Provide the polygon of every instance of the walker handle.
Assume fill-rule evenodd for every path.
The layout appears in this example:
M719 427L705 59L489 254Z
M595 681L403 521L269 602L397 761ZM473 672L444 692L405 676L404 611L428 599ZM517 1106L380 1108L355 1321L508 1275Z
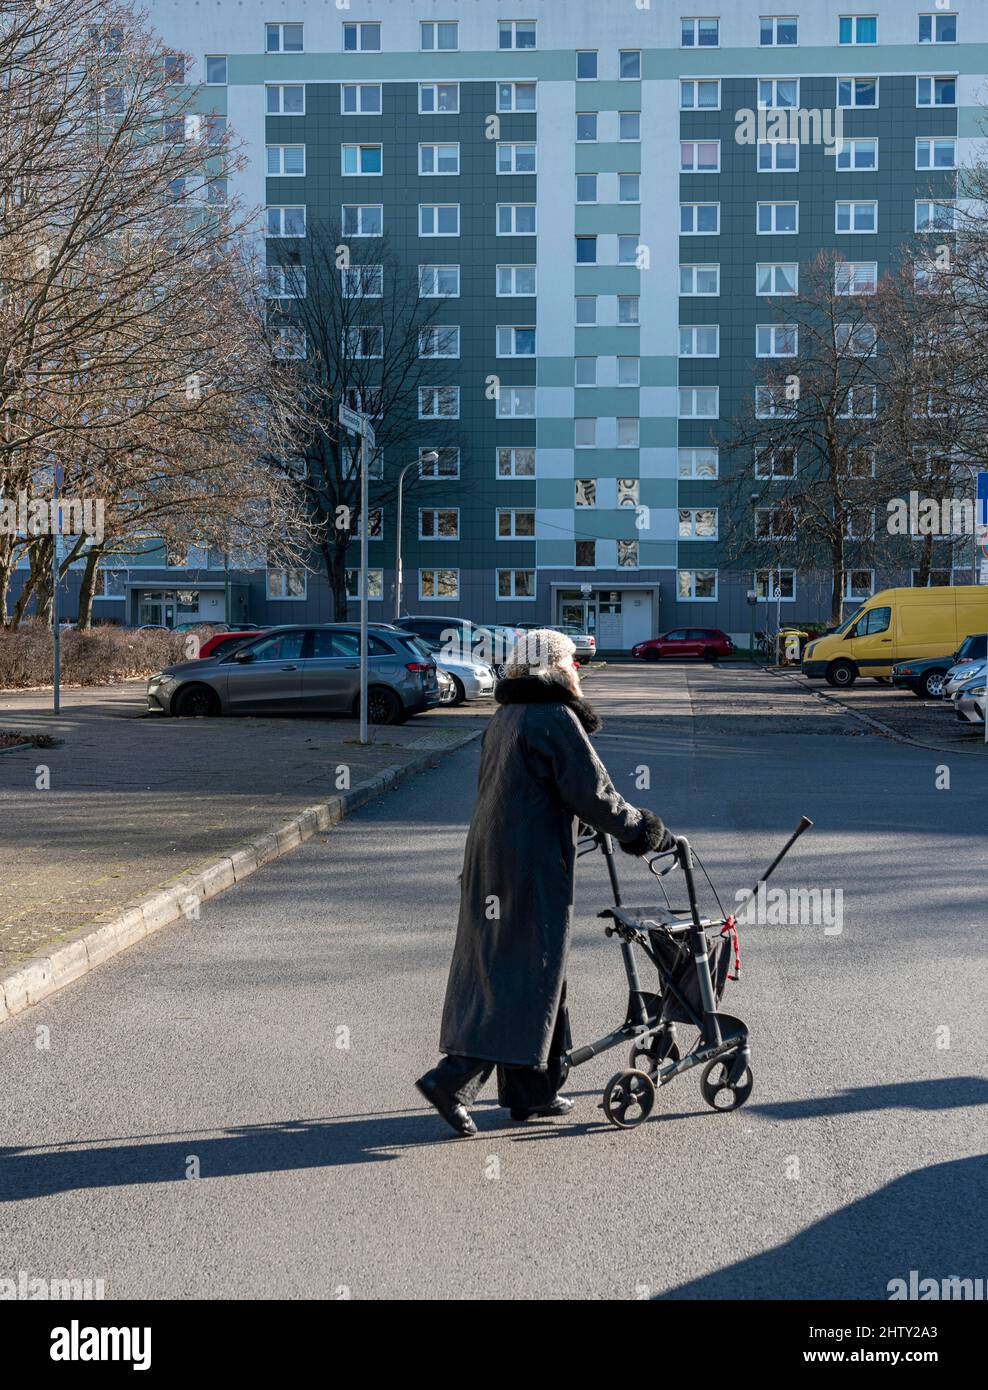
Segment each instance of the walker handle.
M795 830L774 860L758 881L752 891L753 896L757 893L758 885L766 881L802 834L813 825L813 821L804 815L800 820Z

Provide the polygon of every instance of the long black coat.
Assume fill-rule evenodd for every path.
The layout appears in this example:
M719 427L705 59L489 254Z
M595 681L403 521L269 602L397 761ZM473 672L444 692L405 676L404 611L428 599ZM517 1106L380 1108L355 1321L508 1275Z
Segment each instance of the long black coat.
M545 1065L565 977L574 892L575 834L578 819L617 838L624 848L645 850L662 827L658 819L631 806L618 794L587 736L601 724L591 709L560 684L527 678L500 681L495 694L500 704L483 737L476 804L466 843L459 917L442 1018L440 1050L501 1063Z

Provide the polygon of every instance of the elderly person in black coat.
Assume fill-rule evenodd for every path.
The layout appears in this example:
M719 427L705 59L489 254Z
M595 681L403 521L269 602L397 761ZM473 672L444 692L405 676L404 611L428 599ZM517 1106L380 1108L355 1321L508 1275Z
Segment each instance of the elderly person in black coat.
M461 1136L477 1133L467 1108L497 1066L499 1103L509 1108L514 1120L566 1114L574 1102L558 1094L568 1069L563 1056L571 1045L565 998L565 978L574 893L576 831L580 822L613 836L629 854L671 848L674 839L655 814L629 805L616 790L588 738L602 724L583 696L573 660L574 645L564 634L542 629L525 635L508 654L507 675L495 688L498 707L483 737L475 808L466 843L458 924L441 1023L442 1062L415 1082L420 1092Z

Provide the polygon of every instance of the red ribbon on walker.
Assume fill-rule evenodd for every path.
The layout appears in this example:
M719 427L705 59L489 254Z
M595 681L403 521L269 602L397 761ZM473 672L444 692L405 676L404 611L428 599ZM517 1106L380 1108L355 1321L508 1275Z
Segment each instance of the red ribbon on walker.
M726 918L724 926L720 934L722 936L728 936L732 938L735 964L735 974L728 974L728 979L735 981L739 979L741 962L740 958L739 941L735 916L731 914Z

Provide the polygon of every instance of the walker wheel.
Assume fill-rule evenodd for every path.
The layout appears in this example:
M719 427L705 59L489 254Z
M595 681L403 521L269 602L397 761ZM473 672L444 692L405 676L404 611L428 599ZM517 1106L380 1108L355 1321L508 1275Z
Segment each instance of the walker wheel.
M753 1091L753 1072L749 1062L737 1083L732 1085L727 1081L734 1060L733 1056L715 1058L709 1062L703 1072L700 1084L703 1097L707 1104L717 1111L730 1111L738 1108L746 1102Z
M603 1109L609 1121L618 1128L627 1129L633 1128L642 1123L652 1111L656 1094L654 1082L647 1072L629 1068L614 1075L608 1083L603 1096Z
M660 1063L667 1061L677 1062L681 1060L681 1051L675 1042L670 1042L668 1034L657 1034L648 1045L644 1047L637 1043L633 1044L629 1056L629 1064L631 1068L647 1072L654 1082L659 1085L658 1074Z

